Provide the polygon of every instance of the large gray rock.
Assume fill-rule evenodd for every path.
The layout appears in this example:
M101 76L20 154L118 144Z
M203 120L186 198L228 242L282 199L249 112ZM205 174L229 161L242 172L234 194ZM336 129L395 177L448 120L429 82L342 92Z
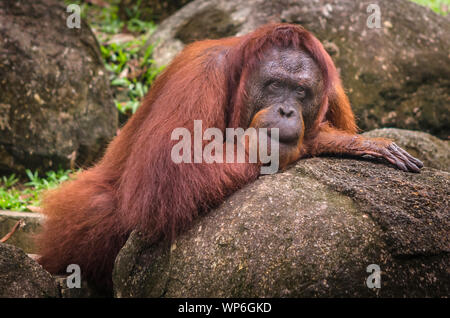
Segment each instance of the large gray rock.
M107 76L96 39L87 24L82 22L80 30L67 28L66 21L69 14L59 0L45 0L27 1L9 0L0 2L0 170L13 170L21 172L26 168L56 169L59 165L69 167L72 153L76 152L77 164L87 165L100 156L105 145L115 134L117 126L117 112L111 95Z
M300 161L293 167L282 173L263 177L234 194L219 207L196 221L191 228L172 244L162 243L155 246L145 242L138 233L133 233L117 257L113 277L116 297L339 297L343 296L366 297L401 297L448 296L450 292L448 281L450 261L450 218L449 214L450 174L443 171L426 168L419 174L406 173L382 163L336 158L313 158ZM381 269L381 289L369 289L365 283L369 275L366 271L369 264L378 264Z
M155 33L150 37L148 44L156 44L153 57L159 65L167 64L187 43L206 38L217 38L245 34L268 22L284 22L301 24L316 35L322 42L334 60L341 74L361 128L365 130L387 126L426 131L445 139L450 136L450 114L449 110L450 96L450 57L448 49L450 45L450 20L433 12L429 9L406 0L367 0L363 1L345 0L282 0L278 1L266 0L197 0L190 3L162 22ZM378 4L381 12L381 28L367 28L367 19L372 12L367 13L368 4Z
M11 245L0 243L0 298L30 298L53 297L60 297L59 292L54 278L35 261L29 257L20 249Z

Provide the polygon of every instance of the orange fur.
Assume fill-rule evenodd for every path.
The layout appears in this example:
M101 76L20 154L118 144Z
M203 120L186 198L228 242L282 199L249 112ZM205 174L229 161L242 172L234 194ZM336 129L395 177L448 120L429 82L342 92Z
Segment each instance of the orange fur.
M179 232L187 228L196 216L219 204L229 195L247 183L258 178L259 164L176 164L170 160L170 150L176 142L169 139L174 128L184 127L193 132L193 120L202 120L203 128L216 127L223 131L227 128L245 127L246 110L244 86L250 73L256 68L266 49L273 47L291 47L308 52L318 65L323 75L324 94L318 119L311 133L305 132L289 158L289 162L297 160L309 148L314 155L326 150L329 134L324 134L324 127L334 127L349 134L357 132L354 117L331 59L317 39L299 25L270 24L242 37L196 42L186 47L157 79L139 109L109 146L103 159L94 167L83 172L70 181L45 196L43 210L47 217L43 231L38 240L41 257L38 261L51 273L64 273L68 264L81 265L82 277L107 290L111 290L111 273L116 255L133 229L140 230L149 240L174 239ZM340 139L337 133L334 138Z

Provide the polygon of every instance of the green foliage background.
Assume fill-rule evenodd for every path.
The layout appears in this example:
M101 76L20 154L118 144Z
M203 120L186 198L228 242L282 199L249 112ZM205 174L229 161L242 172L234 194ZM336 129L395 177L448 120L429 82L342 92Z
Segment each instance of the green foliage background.
M448 12L450 5L450 0L410 0L421 5L426 6L432 9L432 10L445 16L449 13Z

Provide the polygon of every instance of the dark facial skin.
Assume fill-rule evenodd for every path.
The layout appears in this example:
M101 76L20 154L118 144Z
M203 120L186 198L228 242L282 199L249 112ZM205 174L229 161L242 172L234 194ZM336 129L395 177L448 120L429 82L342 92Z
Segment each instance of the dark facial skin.
M297 143L302 132L309 129L313 124L319 110L323 91L322 78L321 72L312 58L306 53L292 49L281 49L273 48L266 53L259 67L251 74L247 85L248 99L248 107L251 111L252 116L249 120L249 125L254 115L259 127L271 128L275 127L279 129L280 142L286 144Z
M379 138L367 138L357 135L355 131L348 132L332 126L328 123L319 129L314 137L305 135L305 131L310 132L318 116L323 98L324 92L322 75L318 66L308 54L302 51L291 49L272 48L265 53L258 67L250 75L246 85L248 118L248 126L255 128L279 128L279 160L281 169L305 155L334 154L360 156L368 155L379 158L383 158L405 171L419 172L423 165L419 160L413 157L390 140ZM352 112L343 105L340 111L349 115L348 123L352 126L353 116Z

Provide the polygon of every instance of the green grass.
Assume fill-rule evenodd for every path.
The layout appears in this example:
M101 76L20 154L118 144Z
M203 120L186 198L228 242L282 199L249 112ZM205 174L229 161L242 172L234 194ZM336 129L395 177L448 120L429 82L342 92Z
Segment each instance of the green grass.
M446 16L450 7L450 0L410 0L418 4L429 7L430 8L434 11L442 15Z
M109 1L109 6L105 7L101 7L84 3L77 1L69 0L65 3L74 3L80 5L81 9L81 15L91 27L99 42L103 60L106 68L110 73L109 78L113 91L116 106L122 114L132 115L137 109L157 75L161 72L163 68L154 66L154 62L151 58L153 49L152 45L145 49L146 38L157 28L153 22L139 20L140 13L138 9L139 3L132 7L126 9L128 19L125 21L121 21L118 14L118 0Z
M40 177L37 171L33 172L29 170L26 170L27 179L21 180L13 173L9 177L3 176L0 181L0 210L26 211L30 211L29 207L38 207L40 204L41 195L43 191L54 188L64 181L68 180L69 176L72 171L59 169L61 170L46 172L45 177Z
M115 92L115 102L118 109L123 113L129 112L134 113L156 77L163 68L157 68L153 66L154 61L150 57L154 46L149 46L142 56L139 56L139 52L144 46L146 39L145 35L131 41L127 41L123 43L110 43L101 45L101 51L105 64L106 69L110 72L110 80Z

